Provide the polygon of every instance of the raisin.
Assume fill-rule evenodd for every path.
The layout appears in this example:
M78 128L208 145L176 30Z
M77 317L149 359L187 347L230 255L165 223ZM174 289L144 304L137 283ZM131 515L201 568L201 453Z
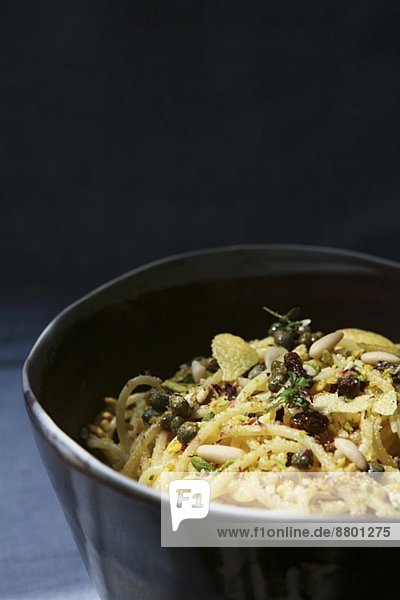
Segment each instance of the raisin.
M392 377L393 384L397 387L398 386L400 386L400 367L399 363L392 363L385 361L378 361L376 364L376 368L380 371L382 372L386 370L388 370Z
M327 417L321 413L315 410L309 409L305 410L297 413L292 416L290 422L290 426L296 429L303 430L312 435L320 434L325 431L329 424L329 421Z
M319 434L316 435L315 438L323 447L326 452L335 452L336 448L334 442L334 436L328 431L330 430L325 429L324 431Z
M381 360L377 362L375 366L376 369L382 372L386 370L387 370L391 371L395 366L394 364L387 361L383 361Z
M294 454L293 452L288 452L287 455L287 460L285 464L286 468L287 467L291 466L292 458Z
M287 352L284 357L284 363L287 370L293 372L297 377L302 378L308 378L308 375L304 368L301 360L299 356L296 352Z
M360 381L358 377L354 374L349 371L344 371L342 375L339 379L337 383L337 390L339 395L348 397L349 398L354 398L360 391Z
M234 400L237 394L237 390L236 387L232 384L231 384L224 382L220 384L213 384L214 389L218 395L225 394L226 394L228 400Z

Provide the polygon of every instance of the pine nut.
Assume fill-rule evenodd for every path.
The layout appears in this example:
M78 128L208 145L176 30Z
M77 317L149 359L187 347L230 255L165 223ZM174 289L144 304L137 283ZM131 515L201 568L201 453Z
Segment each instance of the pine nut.
M103 411L102 415L101 415L103 420L104 419L111 422L114 417L114 415L108 411Z
M100 428L104 430L106 432L110 429L110 425L111 426L109 421L105 419L102 419L99 424Z
M306 372L310 377L314 377L317 373L316 369L310 365L306 364L303 364L304 369Z
M343 332L335 331L324 336L312 344L309 350L309 354L311 358L319 359L322 355L325 350L332 351L338 343L344 336Z
M336 447L346 458L352 462L362 471L366 471L368 468L368 464L364 456L360 451L356 445L350 440L345 438L337 438L333 441Z
M264 360L267 372L270 373L271 371L271 367L273 360L277 360L283 356L287 351L286 349L280 346L271 346L266 349L264 357Z
M198 391L196 396L196 400L199 404L203 404L208 398L212 390L211 386L207 385L206 387L200 387L199 391Z
M105 397L103 402L111 407L115 407L115 406L117 403L117 399L116 399L112 397Z
M104 437L105 435L105 433L102 428L96 425L90 424L88 426L89 431L98 437Z
M400 363L400 357L394 354L388 352L382 351L369 351L371 352L366 352L362 354L360 358L364 363L374 365L378 362L381 361L393 363Z
M193 360L191 364L192 373L195 383L197 383L202 379L207 378L207 371L205 367L198 361L197 360Z
M198 447L197 451L197 455L206 460L218 464L223 464L229 460L234 460L238 458L244 454L244 451L241 449L233 447L221 445L209 445L205 444Z

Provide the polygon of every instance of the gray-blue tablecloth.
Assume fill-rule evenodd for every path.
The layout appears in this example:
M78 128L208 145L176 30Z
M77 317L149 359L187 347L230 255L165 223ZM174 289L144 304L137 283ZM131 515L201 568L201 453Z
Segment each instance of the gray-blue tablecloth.
M25 332L18 315L2 314L7 317L2 322L0 334L0 598L10 600L18 599L35 600L94 600L99 598L88 576L65 520L60 506L51 486L35 445L23 404L21 384L21 371L23 360L34 338L31 326Z

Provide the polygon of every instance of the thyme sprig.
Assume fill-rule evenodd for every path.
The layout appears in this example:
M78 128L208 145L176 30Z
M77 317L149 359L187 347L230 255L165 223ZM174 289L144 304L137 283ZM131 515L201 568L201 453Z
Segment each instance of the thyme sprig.
M289 375L289 384L287 387L283 387L278 393L275 398L275 402L269 405L266 412L268 412L282 406L295 405L305 409L309 405L310 401L308 389L312 383L312 379L310 378L300 377L290 370Z
M307 319L299 319L301 312L301 307L294 307L290 309L287 313L281 314L263 305L263 310L264 310L273 316L278 319L280 325L280 329L291 330L297 331L301 326L311 323L311 320Z

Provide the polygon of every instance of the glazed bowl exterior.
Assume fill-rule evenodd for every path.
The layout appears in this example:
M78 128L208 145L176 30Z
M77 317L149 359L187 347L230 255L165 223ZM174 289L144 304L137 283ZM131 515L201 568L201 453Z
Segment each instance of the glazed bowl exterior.
M381 591L384 581L376 566L382 559L386 567L398 561L397 552L380 549L296 548L160 548L160 501L156 493L116 473L87 452L81 445L79 430L99 412L103 396L117 394L127 379L147 369L165 378L181 363L199 354L209 354L210 339L218 332L229 331L248 339L266 335L268 320L261 307L265 305L284 310L299 304L320 330L328 331L345 326L359 327L378 331L400 341L399 299L400 295L400 266L395 263L349 252L315 247L256 245L202 251L168 258L137 269L101 287L66 309L50 323L33 348L24 367L24 392L27 409L40 453L90 575L102 599L170 600L183 597L192 599L332 598L348 596L359 597ZM370 563L375 569L374 580L364 581Z

